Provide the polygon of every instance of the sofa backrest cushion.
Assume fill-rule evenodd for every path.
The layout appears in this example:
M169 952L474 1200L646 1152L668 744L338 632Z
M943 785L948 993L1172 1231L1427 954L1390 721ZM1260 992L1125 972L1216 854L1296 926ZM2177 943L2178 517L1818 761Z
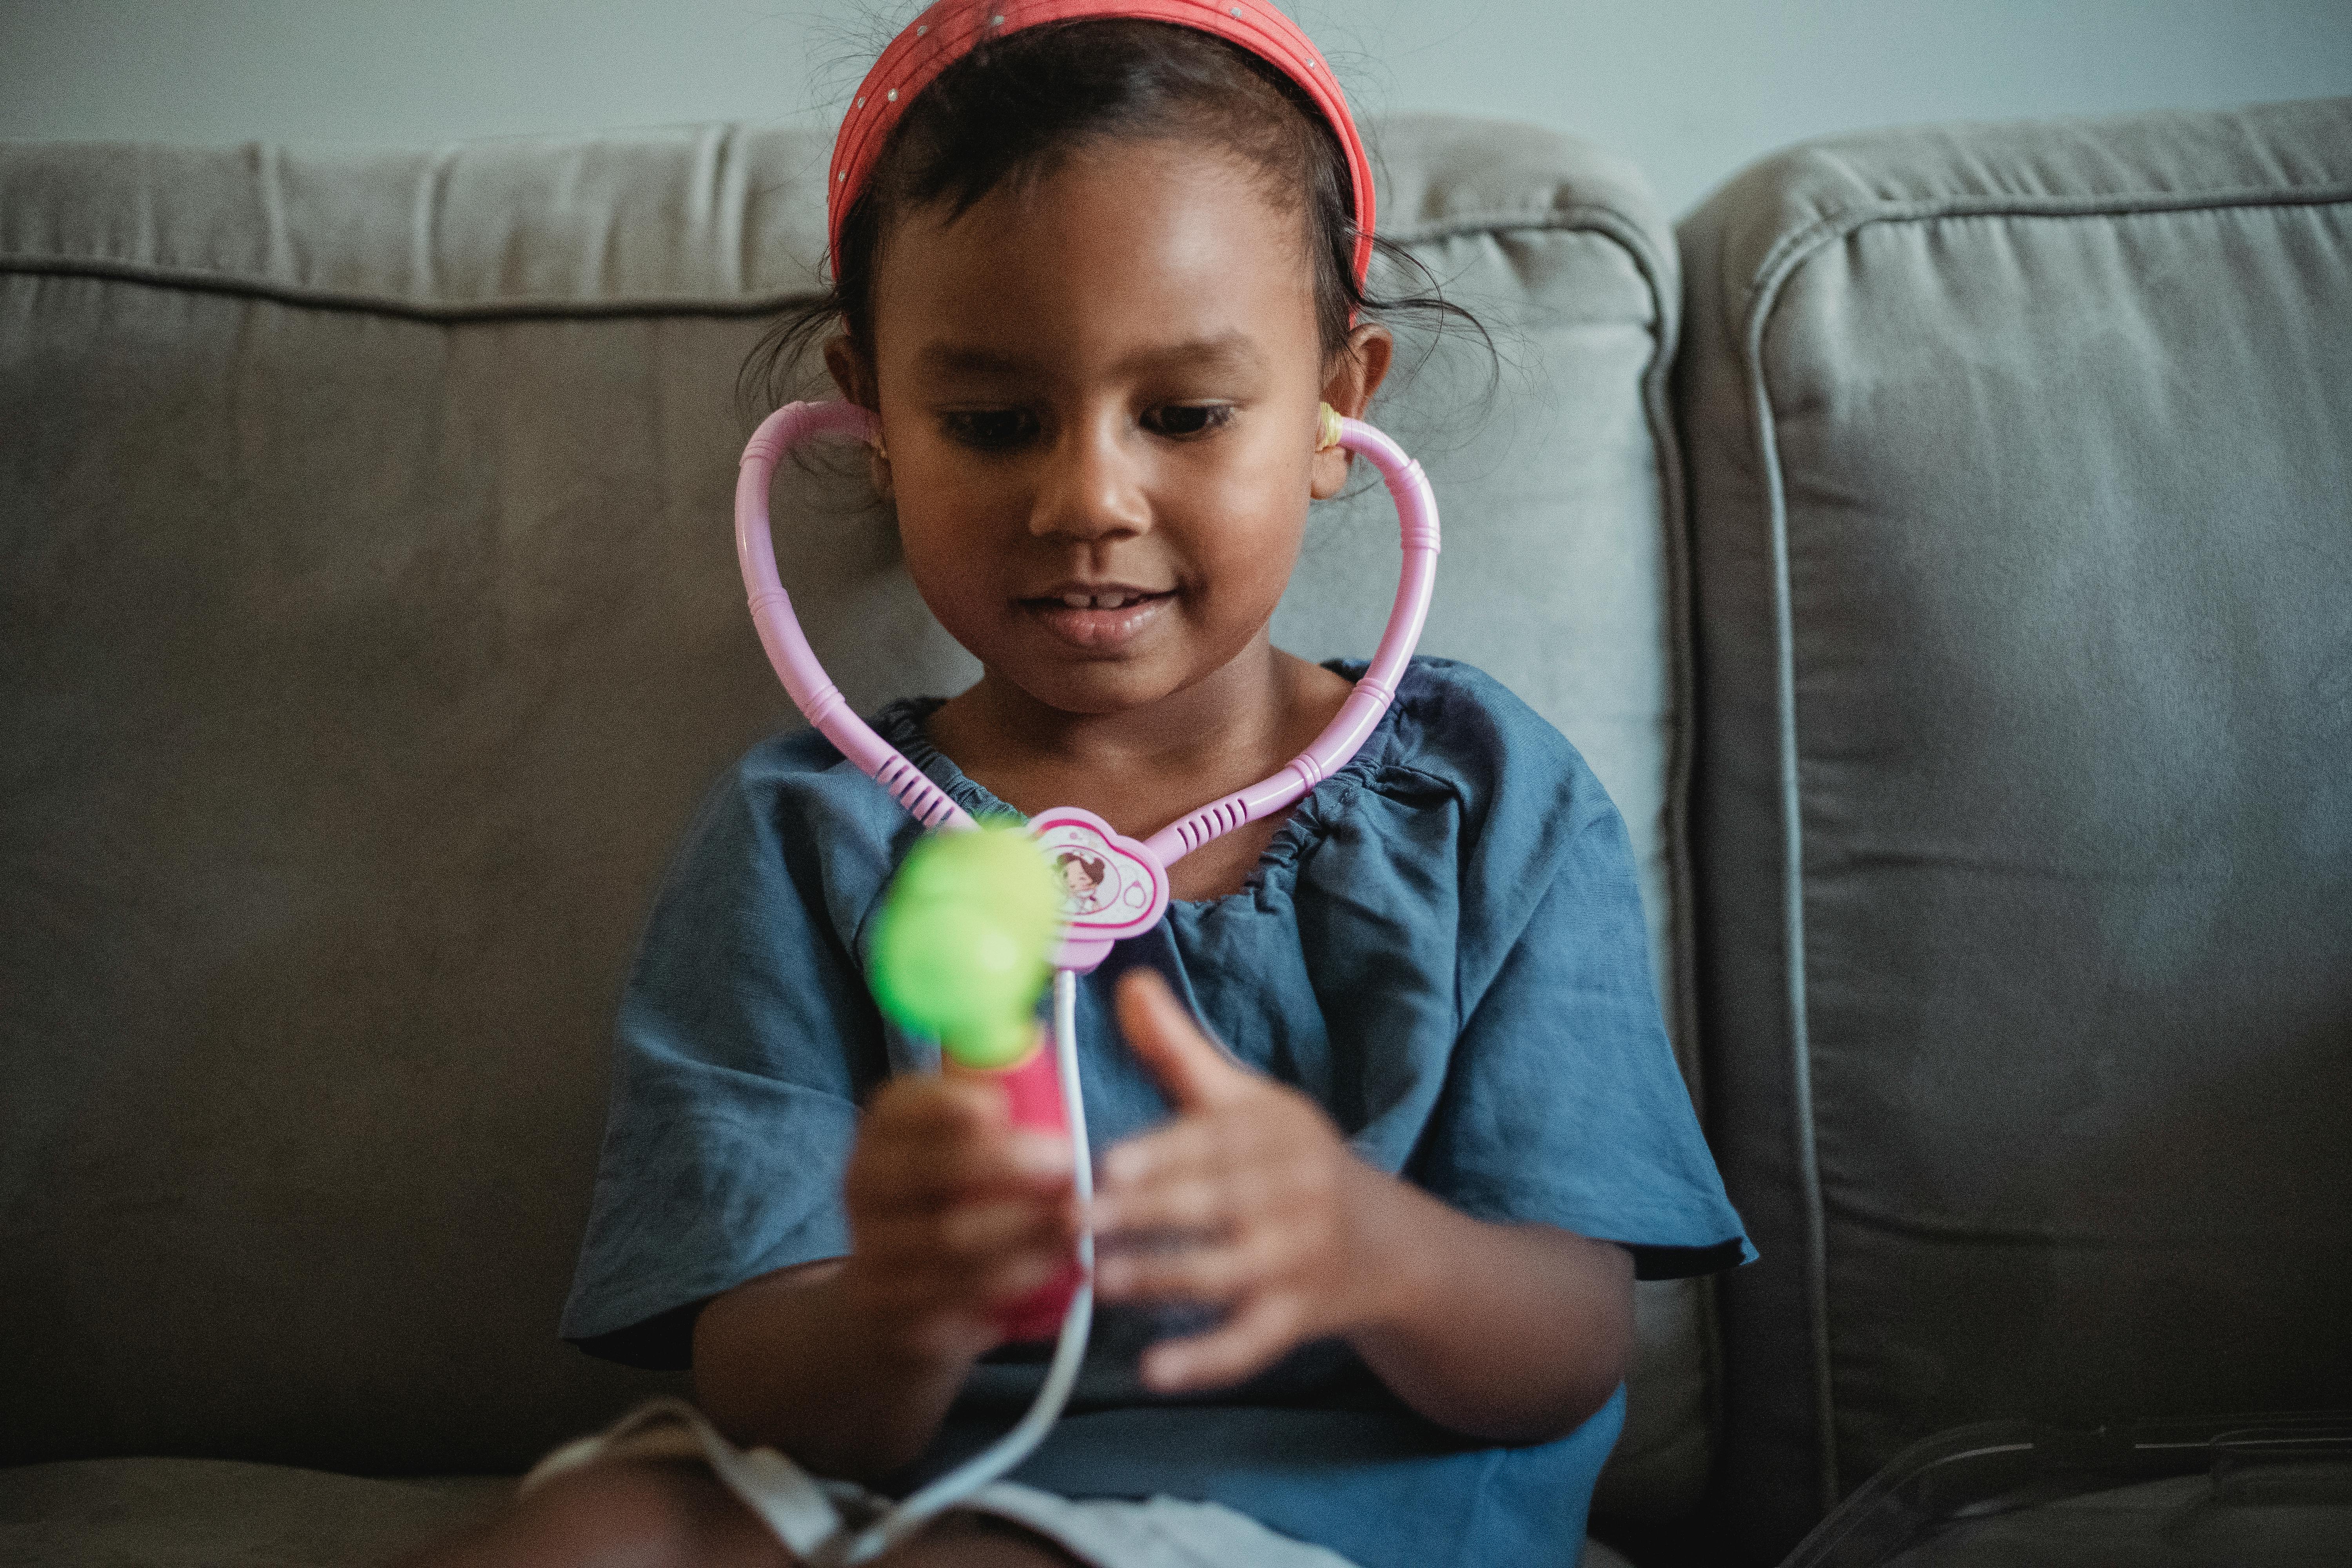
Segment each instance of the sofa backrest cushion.
M1739 176L1684 226L1688 334L1677 393L1692 467L1702 720L1697 820L1711 1131L1764 1259L1727 1286L1727 1519L1768 1561L1830 1500L1925 1434L1999 1415L2065 1423L2352 1403L2352 100L2229 112L1874 134L1800 147Z
M0 1456L16 1459L160 1451L385 1471L515 1468L651 1386L554 1341L601 1126L609 1016L651 888L705 784L762 732L796 721L751 636L729 542L740 365L773 308L815 286L825 145L807 134L712 128L584 142L488 143L415 155L17 145L0 151L0 510L6 521L0 926ZM1499 397L1481 405L1486 361L1457 333L1375 411L1428 465L1445 509L1446 547L1426 648L1484 664L1577 739L1627 812L1675 1005L1682 739L1668 512L1677 506L1664 383L1678 292L1670 240L1634 175L1588 148L1524 128L1421 119L1380 126L1391 229L1498 333L1506 360ZM971 671L908 589L889 525L850 460L779 481L778 531L789 585L832 671L857 703L958 686ZM1633 1429L1603 1500L1654 1511L1695 1498L1707 1454L1704 1294L1668 1284L1648 1289ZM1377 488L1322 510L1277 635L1312 656L1369 652L1393 588L1395 531Z

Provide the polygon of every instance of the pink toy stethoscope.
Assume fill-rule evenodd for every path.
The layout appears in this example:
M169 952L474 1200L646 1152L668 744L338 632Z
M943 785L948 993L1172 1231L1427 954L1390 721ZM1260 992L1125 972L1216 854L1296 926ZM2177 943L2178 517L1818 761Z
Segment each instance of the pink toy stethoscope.
M1074 1179L1082 1203L1091 1196L1091 1173L1075 1040L1076 976L1094 970L1116 942L1156 926L1169 904L1168 865L1221 835L1288 807L1355 756L1388 707L1423 630L1433 584L1440 526L1433 495L1422 468L1381 430L1325 410L1326 440L1363 457L1380 472L1399 511L1403 559L1399 587L1378 650L1334 719L1308 748L1268 778L1201 807L1141 841L1118 834L1102 818L1077 807L1055 807L1035 815L1029 826L1049 854L1075 854L1105 869L1085 900L1073 900L1055 962L1053 1053L1039 1052L1008 1086L1017 1120L1066 1129L1074 1150ZM871 442L879 432L876 416L853 404L803 402L781 407L760 424L741 456L735 500L735 542L751 615L766 654L793 702L811 724L928 828L969 828L971 817L857 715L823 669L795 617L776 568L770 521L769 490L779 459L803 441L824 437ZM1032 1452L1058 1417L1082 1362L1091 1322L1092 1238L1081 1236L1076 1267L1045 1305L1045 1321L1032 1302L1016 1307L1016 1338L1060 1320L1055 1355L1032 1408L998 1444L919 1490L874 1524L832 1545L826 1562L863 1563L903 1540L925 1521L1013 1468Z

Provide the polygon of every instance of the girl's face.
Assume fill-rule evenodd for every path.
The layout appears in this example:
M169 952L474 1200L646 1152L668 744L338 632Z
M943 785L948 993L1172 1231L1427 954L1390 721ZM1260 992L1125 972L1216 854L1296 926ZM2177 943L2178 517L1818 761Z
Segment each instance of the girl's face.
M879 410L908 569L929 608L989 673L1064 714L1110 714L1138 710L1202 680L1264 643L1265 627L1296 562L1310 497L1335 493L1346 478L1343 453L1315 453L1318 400L1358 413L1388 359L1386 334L1362 328L1334 374L1326 375L1300 214L1270 199L1257 173L1233 157L1171 142L1109 142L1081 150L1043 180L998 189L952 223L916 211L888 230L877 260L872 363L837 342L828 357L847 395Z

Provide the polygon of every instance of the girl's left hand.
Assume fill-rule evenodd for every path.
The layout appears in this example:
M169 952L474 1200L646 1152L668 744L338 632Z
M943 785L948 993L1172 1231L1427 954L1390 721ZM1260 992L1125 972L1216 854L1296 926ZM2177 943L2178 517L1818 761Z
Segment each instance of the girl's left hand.
M1385 1178L1356 1158L1322 1109L1311 1098L1239 1065L1198 1028L1157 974L1139 970L1121 980L1118 1011L1129 1046L1159 1080L1175 1110L1172 1121L1113 1147L1105 1156L1092 1213L1093 1229L1109 1243L1097 1265L1097 1290L1105 1300L1184 1300L1225 1308L1225 1320L1212 1331L1156 1345L1143 1359L1142 1378L1153 1389L1170 1393L1229 1385L1265 1368L1298 1343L1355 1331L1378 1316L1370 1237Z

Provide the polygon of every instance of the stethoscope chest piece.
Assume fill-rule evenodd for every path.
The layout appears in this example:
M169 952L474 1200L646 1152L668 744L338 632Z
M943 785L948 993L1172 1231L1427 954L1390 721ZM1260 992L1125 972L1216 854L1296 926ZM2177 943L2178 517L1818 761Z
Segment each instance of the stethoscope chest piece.
M1170 875L1147 843L1117 833L1107 821L1083 808L1062 806L1041 812L1031 819L1029 827L1064 882L1066 931L1054 960L1056 968L1090 973L1116 942L1144 932L1159 922L1170 901Z

